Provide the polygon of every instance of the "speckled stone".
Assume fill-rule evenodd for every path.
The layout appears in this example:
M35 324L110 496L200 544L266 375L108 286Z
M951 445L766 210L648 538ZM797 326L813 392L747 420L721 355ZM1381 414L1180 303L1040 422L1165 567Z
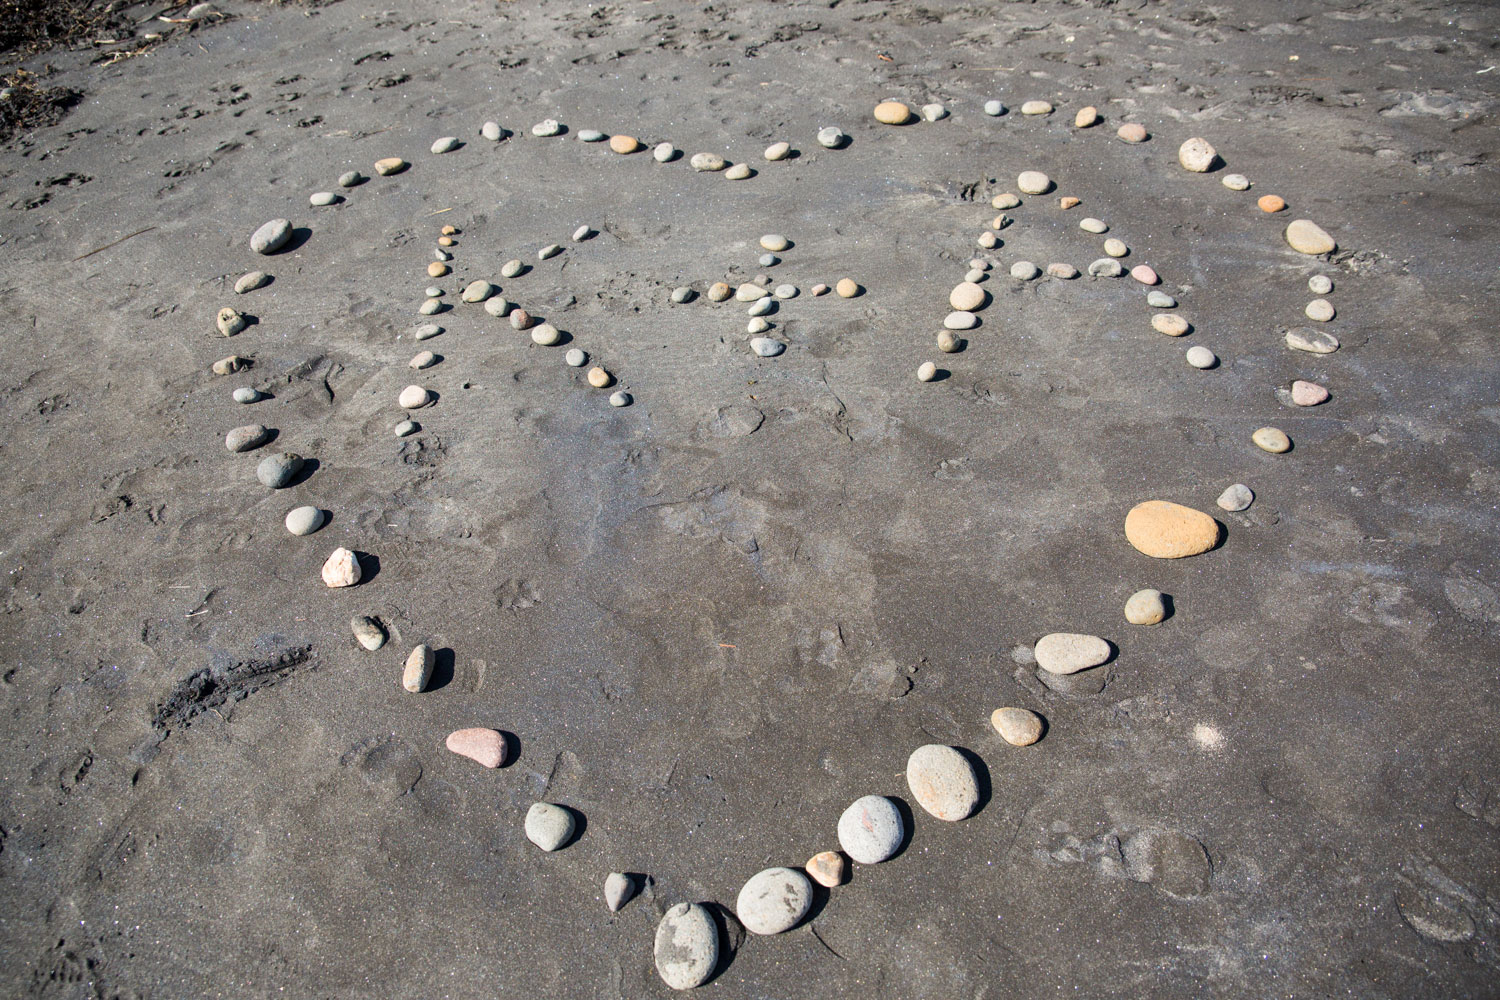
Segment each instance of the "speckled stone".
M929 743L910 754L906 770L908 786L922 808L936 818L951 822L961 821L971 815L979 800L977 778L971 763L953 747Z
M793 927L806 915L812 904L812 886L805 873L784 867L772 867L764 870L751 877L740 890L736 902L736 915L744 927L754 934L763 935L779 934Z
M1019 747L1033 745L1042 738L1044 728L1042 720L1037 714L1024 708L1010 707L1003 707L993 712L990 719L992 726L1008 744Z
M1207 551L1217 545L1219 526L1209 515L1183 505L1165 501L1154 500L1140 503L1131 509L1125 520L1125 534L1131 545L1142 553L1153 558L1172 559L1190 557Z
M849 857L861 864L877 864L885 861L894 855L904 839L905 829L901 814L890 799L874 795L867 795L857 800L844 811L836 825L840 846Z

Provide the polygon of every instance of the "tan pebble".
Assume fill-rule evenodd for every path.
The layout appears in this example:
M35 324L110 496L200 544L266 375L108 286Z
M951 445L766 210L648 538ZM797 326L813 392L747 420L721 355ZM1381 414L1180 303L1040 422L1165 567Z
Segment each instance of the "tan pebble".
M819 884L829 889L843 884L847 877L848 863L842 854L836 851L824 851L810 858L805 867L808 875Z
M1219 540L1219 527L1212 517L1190 507L1166 501L1153 500L1138 504L1129 511L1125 520L1125 534L1131 545L1142 553L1153 558L1172 559L1189 557L1210 550Z
M716 154L703 152L695 154L690 158L690 165L694 170L702 172L711 172L724 170L727 164L724 158Z
M454 753L472 760L487 768L498 768L504 764L507 754L506 738L496 730L476 727L458 730L450 734L445 741L447 749Z
M375 161L374 166L376 173L382 176L386 176L398 173L406 169L408 165L404 160L398 157L389 157Z
M1178 153L1180 166L1191 172L1206 172L1212 168L1219 158L1213 146L1201 137L1192 137L1183 142Z
M955 353L962 349L963 340L953 332L948 330L939 331L936 342L939 350L945 353Z
M716 282L711 285L707 291L707 297L714 302L721 302L729 298L732 293L729 284L722 282Z
M1277 454L1287 452L1291 447L1291 442L1288 436L1278 428L1272 427L1263 427L1252 433L1252 440L1258 447L1267 452Z
M1100 119L1097 108L1093 106L1087 106L1080 109L1075 115L1075 120L1074 125L1078 128L1086 128L1095 125Z
M250 366L250 360L237 355L231 355L213 363L211 367L214 374L219 375L227 375L236 373Z
M1029 746L1038 742L1043 734L1043 721L1037 714L1027 709L1015 707L1003 707L993 712L990 720L993 727L1007 742L1014 746Z
M1312 406L1320 404L1329 398L1328 390L1319 384L1302 380L1295 380L1291 388L1291 397L1294 403L1299 406Z
M623 155L633 154L642 148L640 142L634 137L626 135L613 135L609 141L609 146L613 152Z
M233 336L242 331L248 324L246 318L236 310L230 307L223 307L217 314L216 322L219 330L223 336L228 337Z
M851 298L857 296L862 290L861 286L850 278L843 278L838 281L835 286L835 291L840 297L847 298Z
M428 265L427 270L428 275L432 277L440 277L449 273L450 269L445 263L434 261Z
M1125 142L1135 144L1146 141L1148 134L1144 126L1136 123L1128 123L1121 126L1117 131L1117 137Z
M761 247L766 250L779 253L784 251L789 247L789 242L785 236L778 234L766 234L761 237L759 241Z
M929 382L935 379L937 372L937 366L931 361L920 364L917 374L918 381Z
M407 692L418 693L424 691L431 679L435 661L434 651L426 644L420 644L413 649L405 661L402 677L402 686Z
M1305 308L1305 314L1311 319L1321 322L1331 321L1335 317L1336 312L1332 304L1326 300L1321 298L1310 301Z
M1031 116L1048 114L1053 111L1053 107L1050 102L1042 100L1030 100L1023 103L1020 110L1022 114Z
M405 409L414 409L424 407L433 400L428 390L420 386L408 385L398 394L398 405Z
M1151 318L1151 326L1158 332L1171 337L1179 337L1188 333L1191 327L1187 321L1175 313L1158 313Z
M1124 606L1124 615L1129 623L1139 625L1152 625L1160 623L1165 617L1165 603L1161 592L1154 589L1142 589L1131 595Z
M981 286L971 281L964 281L956 286L950 293L949 302L952 309L960 311L974 311L978 309L984 304L987 294Z
M1017 207L1021 204L1021 199L1013 193L1005 192L992 197L991 206L997 209L1005 209Z
M1018 175L1017 182L1018 189L1024 194L1042 194L1051 189L1052 183L1049 177L1041 171L1027 170Z
M609 386L613 381L613 377L607 370L600 366L595 366L588 371L587 378L589 384L597 388L603 388Z
M733 165L723 172L723 176L728 180L737 180L746 179L753 175L753 171L747 163L740 162Z
M355 554L347 548L340 547L335 549L325 562L321 570L321 577L326 586L333 588L349 587L359 582L362 575L362 568Z
M784 141L773 143L763 153L765 159L772 162L780 160L787 156L790 151L790 144Z
M1070 280L1079 277L1079 271L1071 265L1059 262L1055 262L1048 265L1046 272L1053 277Z
M1315 223L1306 219L1298 219L1290 223L1286 228L1284 235L1288 244L1301 253L1309 255L1319 255L1331 252L1336 249L1337 244L1327 232Z
M814 296L821 296L827 294L830 289L826 284L819 283L812 286L809 293Z
M440 231L440 235L447 236L455 235L459 232L457 228L450 224L441 227Z
M1104 249L1107 254L1112 257L1118 258L1126 256L1129 252L1127 245L1122 241L1116 238L1109 238L1104 243Z
M1256 202L1261 211L1268 213L1275 213L1286 209L1286 202L1281 197L1271 194L1261 196Z
M438 245L444 247L449 247L454 246L456 241L448 236L440 236L437 241Z
M1082 203L1080 198L1072 196L1064 196L1059 199L1059 207L1064 210L1070 209Z
M886 101L877 105L874 110L874 118L883 123L893 125L903 125L912 120L912 114L908 106L903 103L894 101Z

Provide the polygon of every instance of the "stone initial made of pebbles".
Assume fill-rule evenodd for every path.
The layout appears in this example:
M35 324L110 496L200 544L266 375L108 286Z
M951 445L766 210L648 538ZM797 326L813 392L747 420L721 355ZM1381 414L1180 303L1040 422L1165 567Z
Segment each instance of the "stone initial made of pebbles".
M1124 616L1129 623L1139 625L1154 625L1163 621L1166 615L1165 601L1162 593L1154 589L1142 589L1131 595L1124 607Z
M507 754L507 745L504 736L497 731L489 728L474 727L462 729L453 732L446 738L445 745L449 751L472 760L484 767L492 769L501 767L505 762Z
M867 795L855 801L841 815L837 825L837 833L840 846L849 857L860 864L876 864L886 861L895 854L905 836L904 822L899 811L890 799L881 796Z
M678 990L692 989L706 982L718 964L720 945L718 927L706 908L699 903L677 903L665 913L658 924L654 941L654 960L659 975L670 988Z
M530 841L545 852L554 852L566 845L575 832L576 824L572 811L554 803L536 802L529 809L524 823L525 834Z
M1034 654L1039 666L1050 673L1058 675L1068 675L1100 665L1109 659L1111 652L1110 644L1098 636L1072 633L1053 633L1042 637L1035 645Z
M738 918L748 931L760 935L772 935L781 933L793 927L807 914L812 902L812 884L804 873L785 867L774 867L763 870L747 880L737 896L735 911Z
M341 588L353 586L359 582L362 577L362 567L355 553L346 548L340 547L335 549L325 562L321 570L321 578L329 588Z
M971 815L978 803L979 797L977 777L971 763L953 747L929 743L910 754L906 770L908 786L922 808L931 815L944 821L957 822Z
M1139 503L1129 511L1125 520L1125 535L1131 545L1145 555L1163 559L1185 558L1208 551L1218 543L1219 525L1212 517L1190 507L1166 501L1153 500Z
M403 666L402 686L408 693L422 693L431 681L435 663L435 655L430 646L424 643L416 646L409 654Z
M1006 742L1014 746L1031 746L1042 738L1044 727L1041 717L1027 709L1015 707L1002 707L993 712L990 719L992 726Z

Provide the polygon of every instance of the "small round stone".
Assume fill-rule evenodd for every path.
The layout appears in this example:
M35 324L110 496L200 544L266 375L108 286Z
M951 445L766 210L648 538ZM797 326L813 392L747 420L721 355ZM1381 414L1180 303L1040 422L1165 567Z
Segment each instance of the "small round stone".
M1013 263L1009 270L1010 276L1018 280L1031 280L1039 276L1041 271L1035 264L1029 261L1022 260Z
M1030 100L1023 103L1020 110L1023 115L1033 116L1050 114L1053 110L1051 103L1044 100Z
M1312 406L1320 404L1329 398L1328 390L1322 386L1308 381L1296 380L1291 387L1291 399L1297 406Z
M768 253L760 255L758 259L759 266L770 268L780 263L781 259L774 254Z
M323 526L327 517L319 507L308 505L293 508L285 517L285 526L288 532L296 536L305 536L313 533Z
M1314 321L1325 322L1332 320L1336 314L1333 306L1325 299L1320 298L1309 301L1304 311L1306 316Z
M1159 277L1155 271L1147 265L1141 264L1132 268L1130 273L1132 278L1145 285L1154 285L1159 283Z
M706 982L718 964L720 946L717 926L705 908L699 904L683 902L671 907L662 918L656 931L654 946L654 960L659 975L670 988L678 990L692 989Z
M969 330L978 325L979 321L975 314L965 311L956 311L947 315L943 321L944 328L948 330Z
M962 350L965 341L954 333L944 329L937 335L936 344L939 350L945 353L956 353Z
M995 249L1001 242L992 231L984 231L976 238L976 244L983 249Z
M778 308L777 300L772 296L768 294L751 304L747 311L747 315L754 317L763 316L771 313Z
M829 286L819 282L811 287L810 292L813 296L821 296L827 294L830 290Z
M434 249L434 260L441 262L449 262L454 258L452 253L439 247Z
M922 117L929 122L936 122L948 116L946 108L941 103L930 103L923 106L922 111Z
M578 139L583 142L588 143L595 143L604 141L607 137L606 134L600 131L591 129L583 129L578 132Z
M445 307L440 298L433 297L425 300L418 310L420 315L433 315L443 311Z
M629 406L633 402L633 398L630 393L623 391L617 391L609 396L608 402L611 406L616 408Z
M1213 146L1201 137L1192 137L1183 142L1178 151L1179 162L1183 168L1191 172L1208 172L1219 159Z
M1159 313L1152 316L1151 323L1152 327L1158 332L1171 337L1179 337L1188 333L1191 328L1190 324L1180 315L1173 313Z
M518 259L511 259L501 266L500 273L502 277L510 278L518 276L525 268L524 263Z
M1132 594L1125 604L1124 611L1125 618L1129 623L1139 625L1154 625L1164 620L1166 615L1165 601L1161 592L1154 589L1143 589Z
M680 286L673 289L670 295L670 300L675 303L682 304L690 301L696 295L692 288L687 286Z
M764 152L763 155L766 160L772 162L781 160L789 154L791 148L789 143L782 141L771 144Z
M843 884L848 875L848 864L843 855L836 851L823 851L813 856L804 867L811 880L827 888L832 888Z
M965 281L955 286L950 293L949 302L952 309L962 311L974 311L983 306L987 298L987 292L979 285L970 281Z
M274 219L265 223L253 233L250 241L251 249L258 254L266 255L271 254L282 248L292 237L292 225L288 219Z
M507 755L507 745L504 736L496 730L476 727L458 730L449 734L445 741L446 747L449 751L472 760L486 768L493 769L503 765Z
M1111 257L1118 258L1126 256L1129 252L1127 245L1122 241L1116 238L1109 238L1104 243L1104 251Z
M1021 199L1016 194L1008 192L1004 192L993 197L991 201L992 207L998 209L1008 209L1017 207L1022 204Z
M968 268L982 272L986 272L991 269L992 264L989 260L982 258L972 258L968 263Z
M793 927L806 915L812 904L812 885L804 873L785 867L774 867L762 871L753 876L744 884L736 900L736 916L746 929L758 935L769 935L781 933Z
M539 346L553 346L561 341L561 331L551 324L545 322L536 326L531 332L531 340Z
M988 276L986 271L975 269L971 269L965 273L965 282L976 283L985 280Z
M387 639L387 633L379 620L371 616L359 615L352 618L350 623L351 631L359 645L367 651L374 651L382 648Z
M553 852L564 846L574 834L576 822L571 811L554 803L536 802L530 808L525 819L524 827L527 838L544 852Z
M729 298L732 293L730 286L724 282L714 282L709 288L707 292L707 296L711 301L718 302L722 302Z
M449 273L450 269L444 262L434 261L427 266L427 274L431 277L442 277Z
M1225 489L1217 499L1216 504L1222 509L1232 512L1243 511L1251 505L1254 499L1253 491L1246 485L1239 483L1235 483Z
M840 297L847 298L857 297L863 290L860 285L851 279L847 278L843 278L838 281L835 286L835 291Z
M309 196L309 204L315 207L323 207L332 205L342 200L340 196L332 192L323 191L321 192L316 192Z
M498 141L502 138L504 131L498 123L493 121L487 121L482 126L480 132L481 136L486 139L492 141Z
M532 126L531 131L534 136L541 137L550 137L559 135L563 130L563 125L556 120L548 118L543 120Z
M1046 269L1046 273L1053 277L1065 280L1071 280L1079 277L1079 271L1071 265L1059 262L1055 262L1048 265Z
M578 227L571 235L572 242L581 242L591 238L597 233L589 226L585 224Z
M1097 123L1100 119L1099 113L1096 107L1092 106L1087 106L1080 109L1075 115L1074 127L1079 128L1086 128L1091 127Z
M1144 126L1134 123L1125 123L1117 131L1117 137L1127 143L1136 144L1144 142L1148 139L1149 135Z
M766 250L779 253L787 250L790 245L789 241L785 236L778 234L766 234L761 237L759 241L761 247Z
M374 162L374 171L381 176L389 176L397 174L408 168L409 164L400 157L385 157Z
M1290 328L1284 335L1285 342L1289 348L1316 354L1327 354L1336 351L1340 346L1337 338L1326 331L1307 327Z
M445 224L440 229L440 235L445 236L450 236L458 234L459 230L453 224Z
M799 294L799 290L796 285L788 284L780 284L775 287L773 294L779 299L784 300L794 298Z
M653 149L652 153L653 159L660 163L665 163L670 161L678 155L676 148L669 142L663 142L656 145Z
M1169 294L1157 289L1153 289L1147 293L1147 305L1154 308L1175 308L1177 304L1177 300Z
M772 338L756 337L749 342L754 353L762 357L775 357L784 352L786 345Z
M979 794L976 774L969 760L952 747L935 744L921 746L910 755L906 770L908 786L922 808L932 816L948 822L956 822L967 818L978 804Z
M233 336L242 331L248 326L248 320L239 311L229 307L224 307L219 310L216 317L216 324L221 334L226 337Z
M937 372L937 366L931 361L920 364L917 373L917 379L922 382L931 382L936 378Z
M817 142L826 148L834 149L838 148L846 142L847 136L836 126L822 128L817 134Z
M1212 350L1202 345L1195 345L1187 350L1185 357L1190 366L1195 368L1205 370L1215 367L1219 360Z
M243 404L250 404L261 400L261 393L252 387L238 387L232 392L232 397L235 402Z
M1108 225L1101 220L1091 217L1086 217L1080 221L1079 225L1081 229L1087 232L1095 234L1102 234L1108 231Z
M349 188L360 185L367 180L359 171L347 171L339 176L337 183L340 187Z
M1118 277L1123 274L1123 267L1118 261L1110 258L1100 258L1091 263L1088 268L1088 273L1095 277Z
M1231 173L1222 178L1221 182L1226 189L1237 191L1244 191L1251 187L1251 183L1245 175L1236 173Z
M838 840L843 851L856 862L863 864L876 864L886 861L895 854L904 839L905 831L901 814L890 799L874 795L867 795L857 800L842 813L837 825Z
M412 332L413 339L420 342L437 336L444 332L444 328L436 324L430 323L425 323L416 327Z
M567 351L564 357L565 363L572 367L580 367L588 362L588 354L579 348L574 348Z
M609 141L609 146L612 151L621 155L633 154L642 148L642 144L634 137L626 135L613 135Z
M287 486L302 469L305 463L301 456L291 453L281 453L267 456L258 464L256 474L259 481L268 488L279 489Z
M912 114L909 107L903 103L895 101L887 101L876 105L874 109L874 116L877 121L891 125L904 125L912 120Z
M1033 652L1039 666L1050 673L1058 675L1067 675L1103 664L1109 657L1111 652L1109 644L1101 638L1093 635L1069 633L1051 633L1038 641Z
M1287 452L1291 447L1291 442L1288 436L1278 428L1272 427L1261 427L1252 434L1252 441L1258 447L1267 452L1277 454Z
M445 290L438 286L428 286L424 291L425 295L429 297L441 297L446 294Z
M420 429L420 425L412 420L408 419L400 422L393 428L393 433L398 437L405 437L415 433Z
M558 255L563 252L563 247L558 244L549 244L538 251L537 256L539 260L547 260Z
M596 388L603 388L609 386L613 381L613 376L605 369L601 366L595 366L588 371L586 378L590 385Z
M1207 551L1217 545L1219 526L1211 517L1192 508L1166 501L1153 500L1139 503L1128 512L1125 522L1125 534L1131 545L1142 553L1153 558L1172 559L1188 557Z
M398 396L398 405L407 410L424 407L432 402L432 395L426 388L414 385L407 385Z
M1262 212L1270 214L1282 211L1286 208L1286 203L1284 199L1279 196L1272 194L1268 194L1260 197L1257 201L1257 206Z
M985 102L983 109L984 113L990 116L999 116L1004 114L1006 110L1005 106L1001 101L992 99Z
M741 162L728 167L723 176L728 180L737 180L746 179L752 176L753 171L748 164Z
M713 153L703 152L692 155L689 164L694 170L702 172L711 172L724 170L727 165L723 157Z
M362 577L362 567L356 555L350 549L339 547L332 552L321 569L321 578L327 587L336 589L356 585Z
M425 690L431 679L435 664L435 653L428 644L419 644L410 653L404 663L402 677L402 686L408 693L419 693Z
M457 137L451 136L438 138L431 146L430 151L434 154L443 154L454 150L460 147L462 143Z
M1024 194L1040 195L1045 193L1051 189L1052 183L1049 177L1041 171L1027 170L1017 176L1017 188Z
M1309 290L1316 295L1325 295L1332 291L1334 286L1331 278L1326 275L1312 275L1308 281Z
M1041 739L1044 727L1040 716L1026 709L1014 707L1004 707L994 711L990 719L992 727L1012 746L1031 746Z

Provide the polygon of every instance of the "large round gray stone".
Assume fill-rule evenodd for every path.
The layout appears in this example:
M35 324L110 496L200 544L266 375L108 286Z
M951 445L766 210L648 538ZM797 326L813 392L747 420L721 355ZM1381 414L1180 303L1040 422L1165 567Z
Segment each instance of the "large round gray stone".
M812 899L812 888L809 879L802 873L786 867L774 867L762 871L751 877L742 888L737 898L736 913L742 924L753 933L764 935L781 933L796 925L808 912Z

